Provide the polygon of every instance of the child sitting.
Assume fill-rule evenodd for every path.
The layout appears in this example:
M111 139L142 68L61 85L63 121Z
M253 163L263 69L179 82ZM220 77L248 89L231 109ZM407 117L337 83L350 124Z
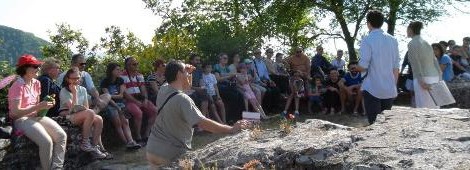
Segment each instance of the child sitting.
M310 86L310 90L308 96L309 96L308 109L309 114L313 114L312 110L312 104L316 104L320 106L321 109L323 109L322 102L322 98L321 96L326 90L323 85L322 82L322 78L319 76L315 76Z
M248 74L248 70L246 65L242 63L238 65L237 69L239 73L236 77L237 79L237 85L239 89L244 92L243 93L244 97L245 109L247 112L249 110L248 106L248 102L251 103L252 107L258 112L260 113L262 119L266 119L267 117L263 109L257 99L252 89L253 89L252 84L253 78Z
M212 71L212 66L209 64L204 64L203 67L203 73L202 78L200 83L206 90L209 100L209 105L211 110L214 114L214 117L216 121L222 124L226 124L226 118L225 107L220 95L217 85L217 81L215 75L211 73ZM217 110L217 106L219 110L218 112Z
M287 110L288 110L293 99L295 99L295 110L294 114L297 116L300 115L299 110L298 112L299 106L299 101L301 97L305 95L305 87L303 79L301 77L301 72L297 70L295 70L289 82L290 90L291 88L291 93L288 98L286 104L284 111L280 115L285 117L287 114Z

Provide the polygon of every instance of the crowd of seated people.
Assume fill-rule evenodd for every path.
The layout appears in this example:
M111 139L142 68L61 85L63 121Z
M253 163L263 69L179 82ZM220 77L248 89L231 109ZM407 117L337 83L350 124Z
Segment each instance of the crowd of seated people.
M103 127L103 117L112 123L119 138L127 149L139 149L145 145L157 115L156 98L160 87L166 84L165 75L166 62L160 59L153 61L154 70L147 77L140 73L137 60L133 57L127 57L122 65L111 63L107 65L106 76L101 79L99 89L95 87L92 77L85 69L86 63L85 56L78 54L72 55L70 68L61 68L57 60L49 58L42 62L27 54L19 58L17 69L19 77L10 89L9 98L10 115L16 127L25 131L27 137L39 145L42 167L46 169L53 167L61 167L63 163L64 134L53 120L35 118L40 110L48 109L47 117L63 116L73 124L82 127L82 136L80 148L84 151L92 153L97 159L112 159L113 155L106 150L101 139ZM281 52L274 55L274 50L269 48L264 51L255 48L251 57L243 57L236 53L232 55L221 53L217 56L217 61L202 61L198 54L190 54L188 62L196 68L192 73L191 91L186 91L204 115L222 124L229 124L241 119L242 111L252 111L259 112L262 119L268 119L270 114L277 112L286 117L292 105L295 115L301 115L300 102L307 101L308 113L315 114L312 106L317 106L318 113L327 114L335 114L350 113L354 115L363 112L361 85L364 74L352 71L357 62L352 60L348 63L342 59L343 51L338 49L337 56L330 62L323 54L323 49L320 45L316 49L317 53L311 58L307 56L302 48L295 48L294 53L286 58ZM447 82L457 79L470 80L469 50L470 38L465 37L461 46L455 45L455 41L432 43L433 50L443 72L442 78ZM54 102L45 101L46 96L52 96ZM39 66L41 75L35 79ZM286 100L286 104L281 108L281 100ZM408 75L413 70L408 69ZM39 125L32 125L37 121ZM51 129L55 133L48 133ZM61 69L66 71L60 73Z

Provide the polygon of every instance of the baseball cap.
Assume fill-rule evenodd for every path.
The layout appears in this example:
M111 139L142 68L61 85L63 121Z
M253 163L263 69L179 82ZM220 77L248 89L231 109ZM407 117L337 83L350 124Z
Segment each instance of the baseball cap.
M244 63L247 64L254 62L252 60L247 58L247 59L244 60Z
M26 55L21 56L18 60L17 68L18 67L25 65L39 65L43 64L43 62L36 59L33 55L29 54L24 54Z

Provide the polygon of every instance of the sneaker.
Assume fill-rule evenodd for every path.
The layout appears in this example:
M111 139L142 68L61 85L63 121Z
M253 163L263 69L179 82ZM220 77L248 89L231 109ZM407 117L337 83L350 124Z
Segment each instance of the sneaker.
M98 145L95 147L99 149L98 150L102 153L105 154L105 158L103 159L109 160L113 159L113 155L111 154L102 147L101 147Z
M106 154L100 151L100 147L98 145L94 147L91 153L92 153L93 157L97 159L104 159L108 156Z
M81 150L86 152L90 152L94 151L94 149L89 140L84 139L80 144L80 146L79 146Z
M126 144L126 148L129 150L136 150L141 148L142 146L138 144L134 141L132 141Z
M294 113L297 118L300 114L299 111L295 111Z
M287 115L287 111L282 111L284 112L281 112L280 116L282 117L286 117Z

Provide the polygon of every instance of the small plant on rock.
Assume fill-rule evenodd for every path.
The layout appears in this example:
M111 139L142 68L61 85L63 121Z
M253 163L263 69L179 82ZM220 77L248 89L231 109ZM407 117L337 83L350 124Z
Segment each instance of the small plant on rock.
M261 128L259 124L255 124L250 132L250 134L249 135L251 140L255 140L260 139L260 138L262 134L263 133Z
M293 126L295 123L295 115L291 114L288 114L287 116L281 119L280 126L280 130L282 134L286 135L292 132Z
M179 168L180 166L182 170L192 170L192 166L191 161L190 159L182 159L178 161Z
M264 169L264 168L261 162L260 161L255 159L256 160L252 160L244 164L242 168L244 170L251 170Z

